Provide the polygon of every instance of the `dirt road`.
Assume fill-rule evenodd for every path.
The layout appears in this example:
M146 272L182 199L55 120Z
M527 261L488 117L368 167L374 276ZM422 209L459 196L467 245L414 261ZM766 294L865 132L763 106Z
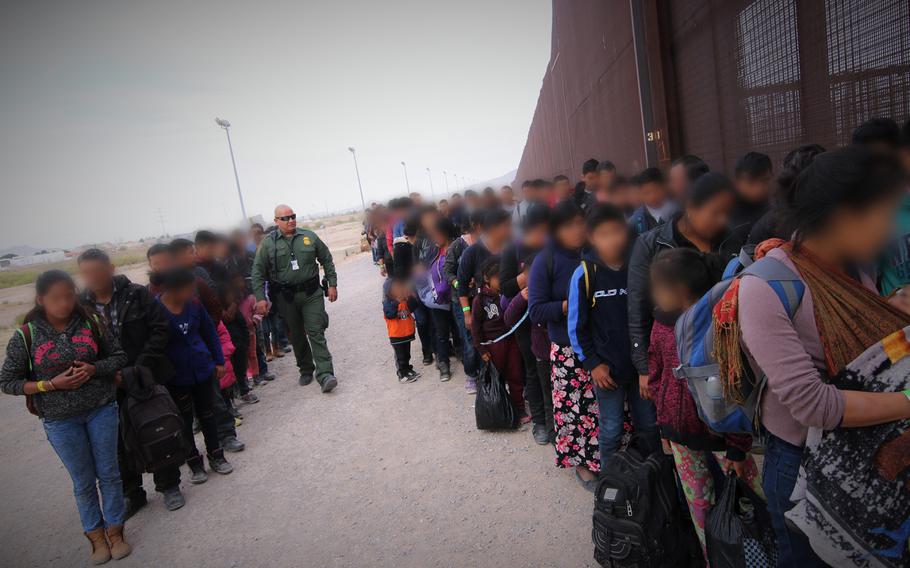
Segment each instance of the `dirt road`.
M238 431L247 451L228 456L237 470L227 478L214 474L201 486L182 485L188 502L179 512L167 513L158 495L150 490L150 504L126 525L134 555L109 566L276 567L593 567L590 531L592 500L568 472L553 467L553 449L534 445L528 431L492 434L475 430L472 397L466 395L460 370L450 383L440 383L430 367L416 384L398 385L379 305L380 277L365 254L340 267L340 300L329 308L331 323L328 336L341 386L332 394L322 396L315 385L298 387L291 356L273 366L280 379L257 390L262 402L242 408L246 420ZM0 566L84 566L89 545L82 535L67 473L46 441L39 421L25 411L23 399L0 395L0 485L3 494L0 503ZM412 349L419 367L419 346Z

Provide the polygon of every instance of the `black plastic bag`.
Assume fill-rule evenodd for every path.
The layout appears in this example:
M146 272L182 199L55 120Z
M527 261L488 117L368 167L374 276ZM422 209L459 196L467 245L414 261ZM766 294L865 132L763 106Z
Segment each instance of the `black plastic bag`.
M514 429L516 425L516 414L501 376L491 361L483 362L483 365L477 383L477 390L475 404L475 413L477 428L483 430Z
M726 478L723 490L707 517L705 532L709 563L712 568L760 568L777 566L777 555L776 540L765 503L746 483L731 472Z

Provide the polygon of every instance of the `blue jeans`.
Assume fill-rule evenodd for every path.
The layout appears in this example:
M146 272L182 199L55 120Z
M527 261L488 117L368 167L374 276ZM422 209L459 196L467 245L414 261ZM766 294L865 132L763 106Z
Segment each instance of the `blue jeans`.
M102 527L123 525L125 513L124 500L117 455L119 423L117 402L112 402L101 407L77 416L58 420L45 420L43 423L47 438L68 471L73 482L75 499L84 531L88 532ZM98 489L101 493L101 504L99 505Z
M637 383L633 382L627 385L611 390L595 386L595 396L598 402L599 418L598 444L600 449L602 472L606 466L609 457L619 450L623 434L624 412L624 404L628 402L634 428L637 435L643 435L654 438L656 444L658 433L656 422L656 410L653 402L641 398Z
M779 560L778 564L781 568L822 566L821 562L812 550L806 536L800 532L789 529L783 514L794 506L790 498L797 480L799 468L803 453L803 448L791 444L766 432L766 441L762 484L767 500L768 510L777 539Z
M452 311L458 331L462 339L463 355L463 365L465 374L469 377L476 378L479 368L479 355L473 345L470 334L465 325L464 313L457 297L452 300Z

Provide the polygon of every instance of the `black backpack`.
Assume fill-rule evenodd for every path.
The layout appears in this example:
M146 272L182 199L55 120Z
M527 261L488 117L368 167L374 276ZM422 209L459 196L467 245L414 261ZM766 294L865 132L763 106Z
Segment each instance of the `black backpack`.
M592 537L595 547L594 558L601 566L613 568L640 568L687 567L700 565L701 551L697 541L693 544L694 533L682 509L678 498L673 458L659 450L649 452L643 440L634 438L632 446L610 457L595 494Z
M184 463L188 452L188 444L183 434L183 421L176 405L165 387L157 383L148 368L137 366L122 369L123 384L127 395L121 407L122 435L127 454L134 463L137 471L154 472L164 468L178 466Z

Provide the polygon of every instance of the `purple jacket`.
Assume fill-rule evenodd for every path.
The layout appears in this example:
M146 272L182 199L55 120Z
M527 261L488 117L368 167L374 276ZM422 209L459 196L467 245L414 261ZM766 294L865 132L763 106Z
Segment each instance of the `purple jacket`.
M550 342L545 324L538 324L531 322L531 349L533 354L538 360L545 361L549 361L550 351ZM506 323L510 328L516 324L528 310L528 300L520 293L512 298L505 312L504 317Z

